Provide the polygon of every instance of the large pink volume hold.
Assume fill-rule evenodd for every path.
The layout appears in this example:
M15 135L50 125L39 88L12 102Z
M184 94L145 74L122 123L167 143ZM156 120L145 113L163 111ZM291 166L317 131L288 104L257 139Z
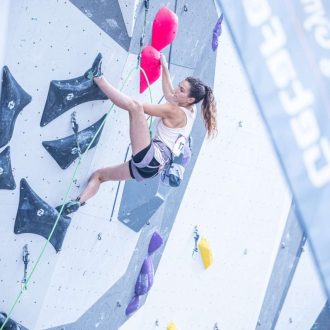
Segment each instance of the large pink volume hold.
M152 45L147 46L142 50L141 55L141 68L144 70L147 77L150 85L155 82L159 78L161 73L160 56L160 51L168 45L175 39L177 31L178 25L178 19L177 15L166 7L162 7L158 12L155 17L153 24L152 33ZM140 93L142 93L148 88L148 83L142 70L140 70Z
M161 72L160 57L160 52L153 47L151 46L147 46L142 50L141 57L141 68L144 70L147 77L150 85L156 81L160 76ZM144 92L148 86L148 84L144 74L142 70L140 70L140 93Z
M177 15L166 7L162 7L157 13L153 22L152 35L152 41L151 45L156 49L160 51L168 45L175 39L178 27L178 19Z

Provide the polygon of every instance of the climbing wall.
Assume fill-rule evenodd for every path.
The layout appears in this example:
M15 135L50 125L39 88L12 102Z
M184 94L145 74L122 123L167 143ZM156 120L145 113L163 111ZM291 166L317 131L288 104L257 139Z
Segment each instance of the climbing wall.
M66 112L42 128L40 124L51 81L71 79L81 76L92 64L98 52L101 51L104 57L104 72L110 76L113 83L119 86L128 55L124 49L68 1L53 1L41 4L37 1L24 1L10 6L10 17L14 17L20 22L18 26L14 19L9 21L7 44L4 62L17 82L33 99L20 113L14 126L12 137L6 145L10 147L10 156L16 188L12 190L0 190L2 214L1 220L1 268L9 270L1 273L1 310L8 311L13 303L20 290L24 272L22 257L22 248L26 243L30 254L29 258L28 271L31 271L46 241L44 237L30 233L15 234L14 229L16 214L19 208L20 182L23 178L35 193L50 206L56 206L62 202L68 188L74 169L74 164L63 170L44 148L41 142L62 139L73 134L71 127L71 114L75 109L80 131L97 122L108 110L111 104L101 101L84 103ZM109 224L110 213L114 196L114 185L105 186L108 202L102 204L103 210L96 212L92 204L90 211L91 217L81 214L73 218L59 254L50 243L46 249L21 302L16 306L13 317L30 329L36 329L36 323L42 309L50 310L54 318L45 317L49 322L64 322L78 317L105 289L89 288L87 283L109 280L107 286L111 287L111 278L108 274L116 276L111 266L105 268L109 270L101 275L95 264L105 267L92 256L97 253L110 256L114 251L108 244L110 231L103 226ZM114 110L109 117L99 143L103 151L102 161L106 163L120 163L123 159L127 149L115 147L119 145L128 145L127 122L125 115ZM130 242L113 261L119 274L124 273L131 255L124 258L126 248L130 255L134 248L134 239L129 238L131 232L127 230L128 234L122 236L117 230L116 239L111 239L112 244L119 245L123 236ZM74 184L70 197L74 197L90 176L95 149L91 149L87 155ZM69 300L68 297L76 298L72 292L78 292L81 298L83 290L92 300L84 299ZM47 299L47 293L54 288L58 294ZM58 298L68 302L68 307L58 303ZM63 321L52 311L62 311ZM96 221L100 221L101 227L96 226ZM58 278L54 283L51 278ZM87 225L82 226L88 218ZM119 231L127 229L122 226ZM80 242L85 242L83 248Z
M11 317L28 329L165 329L172 320L182 329L255 329L291 204L291 197L279 171L277 163L224 23L218 51L212 51L212 30L220 15L220 7L212 0L205 1L202 7L199 1L151 1L146 17L144 1L130 0L111 1L93 0L51 1L23 0L8 6L10 20L5 39L0 39L5 44L2 64L7 66L12 78L27 94L15 121L12 114L11 127L0 149L0 163L12 168L12 175L6 178L0 191L0 311L7 312L14 306ZM193 129L193 154L182 185L175 189L162 185L158 178L142 183L105 183L95 197L69 218L59 218L60 231L55 233L56 240L45 246L47 234L42 231L48 219L52 225L58 214L53 208L63 202L78 161L71 121L73 111L80 131L94 132L112 104L85 82L83 76L100 51L103 55L103 71L112 83L134 98L148 102L163 102L160 80L152 85L152 95L139 93L139 73L136 68L142 33L144 45L151 45L152 20L162 5L176 12L179 19L179 31L173 44L162 51L168 56L171 75L175 84L188 75L197 76L215 89L219 112L219 137L213 141L205 140L205 129L199 115ZM127 113L112 107L96 146L86 154L68 197L76 197L95 169L123 162L130 157ZM135 283L141 276L141 266L148 255L148 261L155 267L154 284L149 294L139 295L139 309L128 317L125 312L135 293ZM195 251L196 227L200 236L208 239L213 252L213 264L205 271L199 250ZM88 90L90 100L76 105L75 89L62 89L68 81ZM286 330L288 315L294 315L291 307L302 288L292 290L280 322ZM24 276L24 245L28 250L27 274L33 273L27 289L19 297ZM323 295L316 302L299 324L310 323L324 301ZM148 254L148 244L156 231L164 242L155 252ZM306 260L297 274L314 269ZM8 2L2 2L0 14L4 15ZM53 115L58 109L62 109L57 117ZM60 147L64 144L68 146L64 152ZM9 100L7 106L16 108Z
M28 328L40 329L75 321L97 302L108 291L119 286L122 293L117 299L107 299L107 303L118 307L113 313L117 323L114 328L126 319L124 311L132 296L132 290L122 290L134 285L145 254L145 242L158 229L166 239L169 235L180 200L187 183L176 193L177 205L170 213L165 212L165 203L151 213L156 217L143 220L142 227L147 222L153 224L140 232L133 231L129 223L118 222L117 217L120 208L131 200L138 201L143 198L143 188L138 197L128 195L129 185L105 184L98 195L86 207L69 218L61 216L58 220L58 227L49 244L45 246L46 240L58 214L53 207L63 202L77 163L77 151L74 144L75 140L71 125L73 110L80 131L95 133L110 105L92 86L84 85L84 73L92 64L98 52L102 52L104 59L104 72L116 86L120 87L129 73L131 74L124 91L136 98L151 101L147 94L140 96L138 87L139 73L136 69L137 55L140 50L141 30L144 24L143 5L139 10L136 3L130 4L135 16L139 12L138 28L133 36L131 47L127 31L127 13L121 13L119 3L72 1L54 1L41 5L36 1L25 1L10 6L9 16L20 22L18 27L12 19L8 27L6 50L4 62L2 95L7 96L6 105L15 109L14 115L9 116L10 125L2 141L3 157L7 162L8 172L12 169L7 189L0 192L4 218L1 224L1 232L6 234L1 241L3 251L9 249L11 253L4 253L1 258L2 267L9 270L2 274L1 284L2 298L1 309L8 312L12 309L11 317ZM114 109L110 112L96 147L89 151L82 164L68 197L75 197L86 182L92 171L99 167L122 162L130 156L127 113ZM177 68L173 70L175 82L194 71L179 59L175 59ZM150 29L152 20L159 8L161 3L150 6L144 43L150 43ZM153 86L152 102L161 101L161 84L157 81ZM205 132L199 122L195 151L195 160ZM79 99L74 92L84 88L89 97ZM106 321L111 310L102 308L107 317L101 317L102 326L108 327ZM11 101L9 91L16 89L19 99ZM27 288L21 291L24 281L33 272ZM171 193L168 188L163 188L162 195L163 200ZM162 254L158 254L154 261L156 267ZM152 187L150 196L160 193ZM23 255L27 262L25 277ZM211 85L213 80L211 75L206 81ZM188 32L183 28L180 39ZM150 187L158 186L156 182L151 182ZM150 208L148 198L145 205ZM20 301L15 304L15 297Z
M316 319L326 302L326 296L323 290L319 276L317 272L311 252L309 244L306 244L302 251L302 255L290 287L275 329L277 330L289 328L292 329L312 329ZM323 329L327 328L326 324L319 324L319 328Z

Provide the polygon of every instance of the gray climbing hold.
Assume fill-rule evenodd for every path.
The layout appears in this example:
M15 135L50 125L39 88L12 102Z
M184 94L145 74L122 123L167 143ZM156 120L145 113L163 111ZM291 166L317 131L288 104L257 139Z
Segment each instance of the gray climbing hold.
M3 74L1 91L0 114L0 148L7 144L10 140L12 136L16 119L18 115L23 109L25 106L31 102L32 97L23 90L23 88L19 85L10 72L8 67L4 66L3 70Z
M0 154L0 189L5 189L12 190L16 188L16 185L12 172L10 157L10 148L8 145Z
M64 138L56 140L50 141L43 141L42 144L49 153L55 160L62 169L65 169L71 165L79 156L77 145L77 140L78 140L80 152L83 153L86 151L88 146L91 142L94 136L101 126L102 127L99 133L94 140L90 148L90 149L96 146L100 138L103 127L102 125L106 116L105 114L102 118L89 127L81 131L76 135L74 134Z
M141 229L148 221L164 202L164 198L160 195L157 194L150 199L146 202L133 209L128 211L121 208L118 216L118 220L120 221L131 229L137 232L141 230Z
M154 214L159 210L167 198L174 189L162 183L159 175L141 182L133 180L126 181L118 214L118 220L131 229L137 232L140 231L145 224L149 223Z
M18 209L15 221L14 232L16 234L30 233L42 236L47 240L57 219L59 214L56 210L40 198L30 187L25 179L22 179L20 183L20 196ZM59 252L63 243L67 229L70 224L71 218L61 215L51 238L50 237L50 242L58 253Z

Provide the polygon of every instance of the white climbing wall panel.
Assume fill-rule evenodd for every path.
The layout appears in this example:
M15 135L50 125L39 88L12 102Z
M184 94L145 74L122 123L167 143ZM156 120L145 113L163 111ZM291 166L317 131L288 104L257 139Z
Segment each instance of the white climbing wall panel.
M21 178L26 178L34 191L49 204L54 206L60 204L67 190L74 169L74 165L63 171L41 145L41 141L50 140L71 135L70 115L75 109L80 129L84 129L100 118L110 108L110 103L99 101L82 104L67 112L44 127L40 128L40 120L47 96L50 81L75 78L83 74L91 65L98 52L102 51L104 58L104 71L115 85L120 85L120 78L128 56L127 52L116 43L74 6L69 1L49 1L45 2L26 0L11 5L10 17L15 17L8 23L8 35L4 57L4 63L8 66L16 80L32 97L32 101L18 116L10 144L12 165L17 187L14 191L0 190L1 219L0 224L0 249L7 252L1 254L0 269L7 269L0 276L0 288L1 294L0 309L6 311L10 309L20 289L23 274L22 247L27 243L30 254L29 272L31 270L45 242L43 237L32 234L14 235L13 230L19 197L19 183ZM112 236L110 241L109 218L105 219L104 213L99 212L99 216L87 221L85 213L73 217L61 252L57 255L51 245L48 246L28 289L15 309L12 317L31 329L39 329L36 323L42 304L50 314L41 316L40 323L54 315L58 324L69 320L68 313L73 318L81 314L83 308L89 305L107 289L104 285L104 277L110 273L116 277L116 272L109 268L103 274L103 268L107 267L106 256L112 256L114 244L119 245L123 236L129 243L126 250L132 251L135 236L122 225L117 231L116 224L111 224ZM106 155L110 163L115 163L122 159L124 152L115 144L120 139L128 141L127 126L122 126L122 134L117 125L116 111L109 118L107 133L111 135L108 142L104 136L101 154ZM85 184L90 173L91 162L96 150L92 148L81 167L77 182L70 197L76 196L80 186ZM117 270L120 274L128 263L127 258L114 256ZM83 279L95 276L98 286L91 286ZM113 205L114 192L108 196L108 209ZM95 269L87 267L85 261L92 258ZM83 299L70 300L70 296L75 297L77 291ZM96 238L101 231L102 241ZM109 286L115 278L109 277ZM89 213L94 211L92 204ZM63 308L63 300L67 304ZM126 65L131 65L133 59Z
M120 0L119 3L123 17L126 26L127 32L130 37L132 37L133 32L136 19L138 6L141 1L142 0Z
M9 8L10 0L4 0L0 2L0 64L2 68L3 62L3 58L5 51L5 47L7 35L7 31L8 17ZM1 86L0 89L1 91Z

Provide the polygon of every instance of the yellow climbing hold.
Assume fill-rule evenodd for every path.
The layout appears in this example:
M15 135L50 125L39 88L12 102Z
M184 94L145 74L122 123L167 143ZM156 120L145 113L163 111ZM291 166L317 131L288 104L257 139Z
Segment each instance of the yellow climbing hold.
M207 269L213 262L213 257L211 248L209 244L209 243L205 237L201 238L198 244L198 245L201 255L204 265L205 269Z
M167 327L167 330L179 330L179 328L177 327L173 321L172 322L171 321Z

